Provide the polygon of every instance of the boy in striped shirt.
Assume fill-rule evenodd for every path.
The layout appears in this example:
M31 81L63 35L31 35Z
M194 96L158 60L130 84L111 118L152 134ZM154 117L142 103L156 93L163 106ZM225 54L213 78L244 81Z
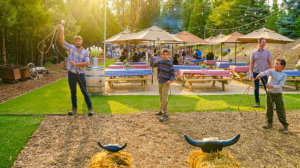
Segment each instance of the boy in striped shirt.
M275 63L275 67L274 69L270 69L266 71L260 73L257 77L257 79L259 79L263 76L269 75L268 82L266 86L267 87L266 100L266 107L267 105L266 114L268 124L265 126L263 126L264 129L268 129L272 128L273 118L273 102L275 102L277 115L279 120L283 126L284 130L283 133L285 134L289 134L288 128L288 124L286 120L286 115L283 101L282 96L282 87L284 84L286 80L287 76L282 70L285 66L286 65L286 61L282 59L276 59Z
M171 61L169 60L168 59L170 55L170 54L169 50L165 49L162 52L162 60L157 61L159 62L154 62L154 60L152 56L151 59L150 66L153 67L158 67L157 70L157 74L159 86L159 91L160 99L161 103L160 110L156 115L162 115L162 118L160 118L160 121L163 122L168 120L169 119L168 112L168 106L167 108L168 102L168 94L170 89L170 85L174 79L175 77L175 75L173 65Z

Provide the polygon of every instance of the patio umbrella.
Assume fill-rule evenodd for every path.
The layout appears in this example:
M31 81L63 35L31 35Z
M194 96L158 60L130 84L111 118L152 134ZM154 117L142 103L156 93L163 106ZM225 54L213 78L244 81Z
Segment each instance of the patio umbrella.
M226 36L224 34L220 34L214 37L210 37L204 40L208 40L206 44L204 45L211 45L212 48L213 45L220 44L221 44L221 54L220 52L221 56L220 55L222 61L222 44L219 42L217 41L224 37Z
M292 46L292 50L300 50L300 42L299 44L293 47Z
M217 43L221 43L221 53L222 51L222 44L227 43L234 43L235 45L235 65L236 63L236 44L241 42L236 40L238 39L238 38L244 35L238 32L233 32L233 33L216 40ZM221 61L222 59L222 54L221 56Z
M183 41L179 39L171 35L171 34L164 30L156 26L151 26L153 27L148 28L134 34L126 39L129 41L156 41L173 42L181 42Z
M195 35L186 31L183 31L179 33L174 36L182 40L183 42L190 43L194 44L207 43L207 42Z
M105 43L112 43L117 44L126 43L126 42L130 35L131 37L134 33L129 32L131 31L126 30L122 32L117 34L118 35L115 35L106 40Z
M257 43L258 39L261 38L265 38L267 43L290 43L295 41L293 40L273 31L268 29L264 27L263 28L256 30L246 35L240 37L236 40L247 43Z

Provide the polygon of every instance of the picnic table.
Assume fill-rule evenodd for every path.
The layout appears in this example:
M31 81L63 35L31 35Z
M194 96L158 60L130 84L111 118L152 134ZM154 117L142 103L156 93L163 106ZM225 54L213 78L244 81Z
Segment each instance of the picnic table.
M250 70L249 66L238 66L230 65L229 68L231 75L232 80L235 76L237 78L242 82L244 82L242 81L246 79L249 80L251 79L248 77L249 68Z
M221 70L207 70L203 69L199 70L192 70L180 69L178 74L179 76L183 81L182 87L183 86L184 86L186 82L188 83L190 91L191 89L192 91L192 83L195 82L212 82L212 86L214 87L216 81L222 83L222 88L224 92L225 90L225 84L228 84L228 78L223 78L225 77L229 77L231 76L229 71Z
M197 70L199 70L203 67L196 65L174 65L173 67L175 72L177 72L181 69Z
M300 83L300 78L296 78L296 77L300 77L300 71L296 70L286 70L282 71L288 76L286 77L293 77L291 78L287 78L286 81L293 82L294 82L294 84L296 88L296 90L300 90L299 89L298 83Z
M147 65L133 64L134 65L130 65L129 69L147 69L151 68ZM107 68L110 69L125 69L127 68L123 65L111 65Z
M131 65L138 64L142 65L146 65L146 62L127 62ZM123 65L123 62L115 62L114 65Z
M149 75L153 75L152 71L149 69L127 69L129 70L123 69L106 69L105 72L105 77L107 77L107 79L106 79L109 89L109 91L112 91L113 85L113 83L119 82L118 83L122 82L126 82L126 83L134 81L141 81L141 85L144 86L144 90L145 89L147 82L147 80L151 80L153 78L146 77Z
M218 62L229 62L227 61L223 60L225 61L217 60L204 60L203 63L207 65L210 69L213 69L213 66Z
M243 62L235 62L237 63L231 62L216 62L215 65L217 67L220 69L228 69L230 65L231 67L231 65L238 66L247 66L247 63Z

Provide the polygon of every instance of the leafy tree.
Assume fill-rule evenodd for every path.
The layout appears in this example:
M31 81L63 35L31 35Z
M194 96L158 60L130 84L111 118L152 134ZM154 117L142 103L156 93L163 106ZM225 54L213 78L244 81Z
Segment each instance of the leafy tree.
M300 37L299 34L299 27L300 27L298 19L300 12L300 2L297 0L283 0L283 4L284 9L281 14L280 14L277 22L275 23L278 28L278 32L282 34L291 38L295 38Z
M5 43L6 35L6 30L15 24L16 10L14 6L12 5L10 0L3 0L1 1L0 2L0 18L1 36L2 50L1 55L2 53L2 60L3 64L7 64L7 60L6 55L7 55L6 50L6 41Z

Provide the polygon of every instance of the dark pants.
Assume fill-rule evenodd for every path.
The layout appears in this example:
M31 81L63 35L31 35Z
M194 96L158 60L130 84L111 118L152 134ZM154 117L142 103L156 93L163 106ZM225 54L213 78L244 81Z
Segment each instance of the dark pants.
M259 93L259 80L257 79L255 80L254 81L254 86L255 86L254 90L255 98L255 102L259 103L260 102ZM266 76L262 76L260 80L262 81L265 91L266 89L266 84L268 81L268 77ZM253 78L255 79L259 73L257 73L253 72Z
M267 93L266 96L266 107L267 105L266 114L267 120L269 124L272 124L273 120L273 105L275 102L276 108L276 110L279 121L280 121L285 128L286 126L287 128L288 124L286 121L286 115L283 101L282 94L283 93Z
M85 74L75 74L71 72L68 72L68 81L71 92L72 107L74 108L75 106L77 109L77 98L76 94L77 86L76 88L77 83L79 84L81 91L84 96L85 100L86 103L88 108L92 108L92 104L86 88L86 83Z

